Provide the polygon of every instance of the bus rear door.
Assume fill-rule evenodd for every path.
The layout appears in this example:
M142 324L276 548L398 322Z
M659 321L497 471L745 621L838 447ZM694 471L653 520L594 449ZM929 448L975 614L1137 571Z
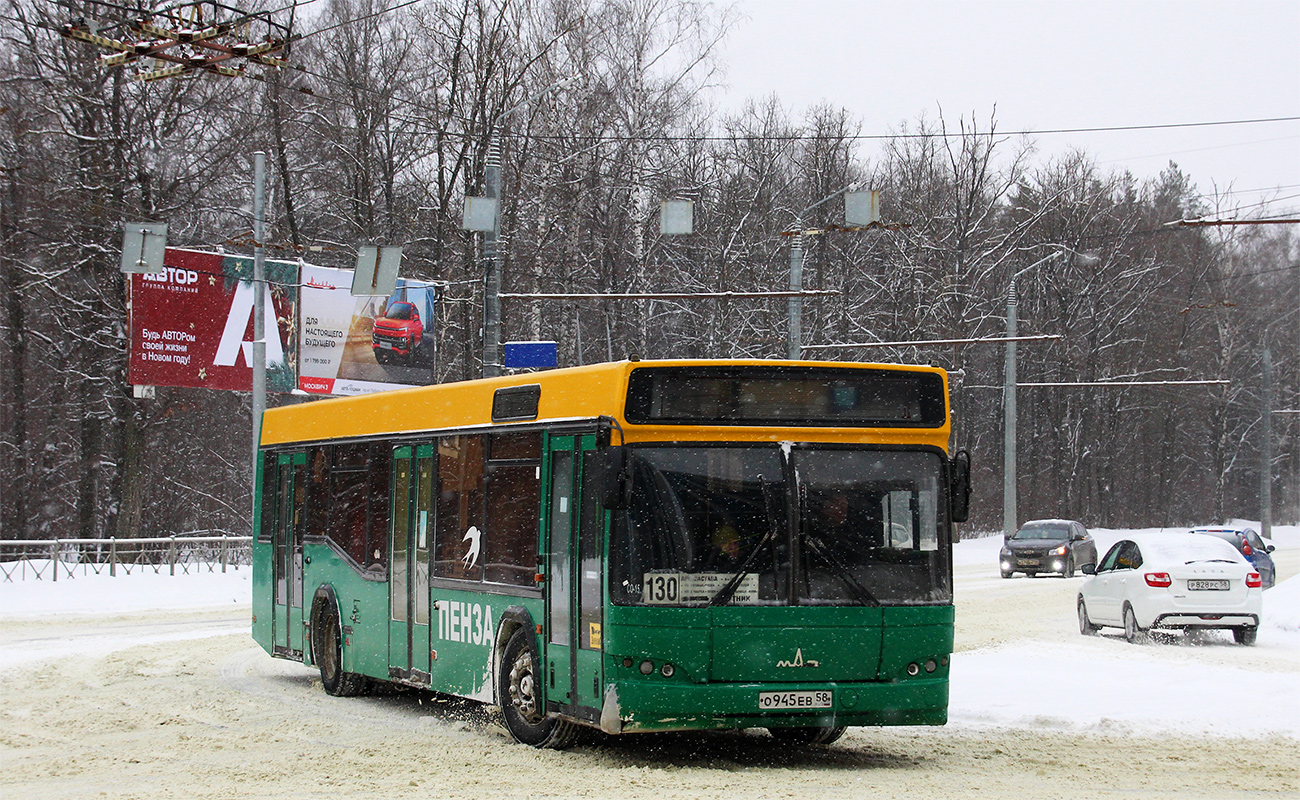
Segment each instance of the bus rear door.
M432 444L415 447L402 447L394 450L392 489L393 502L390 547L390 582L389 669L391 677L426 685L430 684L429 567L429 539L432 522L434 469Z
M272 529L274 595L272 621L273 654L301 659L303 648L303 545L306 478L305 453L279 454L276 460L275 485L276 496L274 525Z
M548 444L549 466L548 525L546 544L546 697L571 716L597 721L603 697L602 654L603 588L602 550L605 514L596 491L597 480L595 436L551 436Z

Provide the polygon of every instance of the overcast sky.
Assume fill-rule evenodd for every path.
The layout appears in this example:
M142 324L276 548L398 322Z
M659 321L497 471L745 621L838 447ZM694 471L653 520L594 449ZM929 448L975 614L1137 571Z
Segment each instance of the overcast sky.
M721 94L722 111L738 111L744 100L775 93L798 119L809 105L823 101L847 108L863 122L863 134L886 133L923 113L933 121L941 111L950 124L973 111L983 128L994 108L1001 131L1165 124L1300 116L1300 0L1091 0L1084 2L1009 0L736 0L740 18L724 46L729 91ZM1140 178L1153 177L1172 159L1193 178L1202 193L1234 187L1240 205L1280 196L1272 211L1295 215L1300 208L1300 120L1274 123L1133 132L1044 134L1036 137L1039 159L1083 147L1106 169L1128 169ZM861 154L873 158L879 146L865 141Z

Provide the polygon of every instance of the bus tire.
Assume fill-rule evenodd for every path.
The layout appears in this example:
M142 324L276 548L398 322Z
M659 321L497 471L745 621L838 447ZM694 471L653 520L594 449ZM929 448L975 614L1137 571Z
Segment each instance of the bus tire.
M350 697L364 694L370 687L365 676L342 671L342 641L339 617L333 603L327 600L317 604L312 627L312 651L320 671L323 689L331 696Z
M529 629L520 627L510 638L505 648L499 670L498 695L505 726L515 741L538 748L563 749L577 740L579 730L575 724L546 714L542 704L540 660L536 656Z
M821 745L828 745L838 740L846 731L846 726L807 726L803 727L781 727L768 729L770 735L779 742L800 745L810 744Z

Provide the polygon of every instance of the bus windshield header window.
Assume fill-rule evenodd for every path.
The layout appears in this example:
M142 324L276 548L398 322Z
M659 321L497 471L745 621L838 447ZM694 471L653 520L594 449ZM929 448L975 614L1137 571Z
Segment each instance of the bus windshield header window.
M880 369L800 367L651 367L632 370L625 416L633 424L699 424L821 426L887 426L938 427L945 423L944 386L938 373Z

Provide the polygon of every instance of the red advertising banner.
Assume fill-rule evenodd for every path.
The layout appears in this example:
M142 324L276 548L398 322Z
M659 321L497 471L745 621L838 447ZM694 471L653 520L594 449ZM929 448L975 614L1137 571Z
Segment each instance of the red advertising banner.
M251 257L168 248L161 272L130 275L130 338L129 382L134 385L153 385L251 391L254 294ZM296 386L296 308L298 263L267 260L266 264L265 309L267 388L272 391L292 391Z

